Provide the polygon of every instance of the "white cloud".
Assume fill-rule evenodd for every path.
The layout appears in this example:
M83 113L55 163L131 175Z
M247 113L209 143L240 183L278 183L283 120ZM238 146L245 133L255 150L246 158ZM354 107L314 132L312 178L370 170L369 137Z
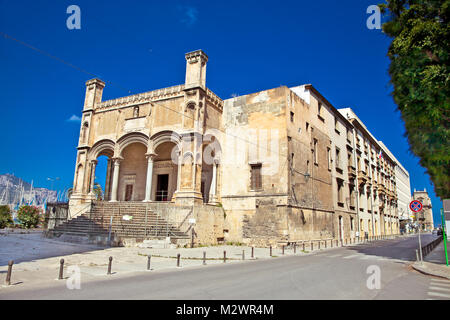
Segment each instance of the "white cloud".
M186 25L187 26L191 26L197 22L198 18L198 11L195 7L187 6L179 6L178 9L182 11L183 11L183 18L179 21L182 23Z
M75 115L73 115L68 119L65 121L69 122L81 122L81 118Z

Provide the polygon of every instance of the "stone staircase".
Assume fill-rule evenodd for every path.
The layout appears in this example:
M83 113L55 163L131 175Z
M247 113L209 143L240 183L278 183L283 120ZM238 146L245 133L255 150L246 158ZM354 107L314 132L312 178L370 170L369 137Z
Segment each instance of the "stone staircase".
M110 223L112 216L111 231L111 245L118 246L124 245L126 241L135 242L140 242L150 239L165 239L169 236L173 243L179 241L183 242L190 238L188 235L169 223L155 212L148 208L147 204L140 202L119 202L113 203L107 202L95 201L92 205L91 210L75 218L65 222L57 226L53 229L47 231L47 237L62 237L62 240L74 242L85 242L106 245L108 244ZM123 219L127 216L132 219Z

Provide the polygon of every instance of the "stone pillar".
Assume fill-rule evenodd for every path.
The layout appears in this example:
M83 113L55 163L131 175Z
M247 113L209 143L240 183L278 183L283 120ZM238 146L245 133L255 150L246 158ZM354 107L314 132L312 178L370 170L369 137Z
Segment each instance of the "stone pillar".
M217 199L216 197L217 185L217 167L218 165L214 160L213 165L213 170L212 177L211 186L210 190L209 203L216 203Z
M152 188L153 168L153 161L156 155L154 154L146 154L147 160L148 161L147 168L146 188L145 193L145 198L142 202L151 202Z
M117 202L117 198L118 187L119 177L120 163L122 159L123 158L114 158L114 163L113 182L112 187L111 198L110 202Z
M91 163L91 171L90 184L89 193L90 195L94 195L94 191L95 177L95 173L96 165L98 161L96 160L92 160Z
M106 179L105 183L104 200L109 200L110 198L110 194L109 196L110 191L111 173L112 166L111 164L112 160L109 158L108 157L107 164Z

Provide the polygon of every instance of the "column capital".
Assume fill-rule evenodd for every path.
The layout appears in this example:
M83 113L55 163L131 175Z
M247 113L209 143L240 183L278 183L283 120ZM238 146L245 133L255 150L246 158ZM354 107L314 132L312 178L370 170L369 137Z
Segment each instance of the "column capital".
M96 165L98 164L98 160L96 159L92 160L91 159L90 163Z
M120 156L116 157L113 157L112 160L114 161L114 165L119 165L122 160L124 160L124 158Z
M146 153L145 156L148 161L153 161L154 159L157 155L158 154L152 153Z

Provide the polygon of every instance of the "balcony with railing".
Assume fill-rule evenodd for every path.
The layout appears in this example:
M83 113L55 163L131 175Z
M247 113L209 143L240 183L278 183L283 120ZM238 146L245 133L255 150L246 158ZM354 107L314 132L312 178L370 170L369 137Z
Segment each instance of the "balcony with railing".
M365 171L361 170L359 170L358 173L358 184L366 184L368 180L368 177Z

